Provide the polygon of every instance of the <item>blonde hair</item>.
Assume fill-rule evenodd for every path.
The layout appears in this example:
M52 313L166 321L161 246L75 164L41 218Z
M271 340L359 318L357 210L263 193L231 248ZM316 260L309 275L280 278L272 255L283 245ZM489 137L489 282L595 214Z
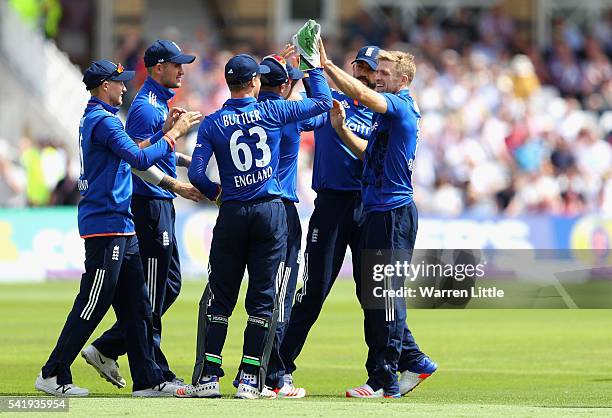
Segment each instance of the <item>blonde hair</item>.
M409 53L400 51L392 51L380 50L378 57L378 61L386 61L391 62L395 64L395 75L398 76L406 75L408 78L408 85L413 81L416 71L415 59L413 55Z

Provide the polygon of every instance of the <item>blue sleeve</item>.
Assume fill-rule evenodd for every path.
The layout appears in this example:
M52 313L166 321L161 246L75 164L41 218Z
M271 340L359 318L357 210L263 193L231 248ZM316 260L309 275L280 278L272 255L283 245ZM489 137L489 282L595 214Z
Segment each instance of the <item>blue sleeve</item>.
M130 137L137 141L142 141L148 139L158 131L161 129L159 121L159 114L150 104L142 104L141 100L136 99L141 103L134 103L131 107L128 113L126 123L126 131Z
M323 74L322 69L318 68L310 71L309 75L313 97L298 101L282 101L280 100L268 101L263 104L269 111L271 116L283 125L289 123L310 118L326 112L330 110L332 106L332 101L331 92Z
M206 130L205 123L203 122L198 132L197 142L192 155L192 161L188 170L188 177L191 183L203 194L210 200L214 200L217 195L219 186L206 177L206 170L210 159L213 153L212 144L206 134Z
M320 115L298 122L298 128L300 132L311 131L323 127L328 119L328 114L327 112Z
M164 135L163 131L161 129L149 138L150 144L153 145L157 143Z
M406 100L394 94L390 93L381 93L385 99L387 103L387 110L385 114L394 117L402 117L406 112L407 108L407 104Z
M141 150L135 142L127 134L118 118L114 117L106 117L98 123L94 130L93 136L96 142L109 148L116 155L138 170L145 170L152 166L157 161L165 156L171 149L166 141L159 141L155 144L145 149Z

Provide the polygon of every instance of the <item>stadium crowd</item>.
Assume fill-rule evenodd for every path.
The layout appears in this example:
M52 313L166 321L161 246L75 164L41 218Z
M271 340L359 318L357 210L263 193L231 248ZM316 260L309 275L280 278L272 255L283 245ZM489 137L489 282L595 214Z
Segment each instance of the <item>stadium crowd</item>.
M587 212L612 213L612 10L598 24L587 29L578 28L558 17L554 22L552 47L544 52L534 46L516 22L498 7L481 12L461 9L441 22L435 22L427 15L420 16L412 27L403 27L395 14L389 12L384 23L376 21L364 11L347 25L339 38L326 40L330 55L348 69L359 46L376 43L386 49L405 49L417 55L417 76L410 89L422 111L421 132L414 177L416 202L422 213L452 216L461 214L484 215L552 214L572 216ZM64 170L69 158L61 147L46 141L33 141L24 137L19 150L0 142L7 151L0 153L0 201L3 206L44 205L71 201L64 191L57 197L57 181L63 180L61 191L74 180L70 170ZM179 90L174 103L208 114L218 108L230 96L224 81L223 64L237 51L263 56L275 49L245 44L228 51L217 37L201 31L195 38L176 33L190 53L197 55L196 64L187 67L184 87ZM146 76L142 58L146 41L137 34L123 39L115 59L138 72L128 94L134 94ZM310 189L313 143L313 135L303 134L298 175L298 191L305 210L311 209L315 194ZM188 154L195 143L195 132L183 146ZM45 175L36 174L43 165ZM209 172L217 172L212 163Z

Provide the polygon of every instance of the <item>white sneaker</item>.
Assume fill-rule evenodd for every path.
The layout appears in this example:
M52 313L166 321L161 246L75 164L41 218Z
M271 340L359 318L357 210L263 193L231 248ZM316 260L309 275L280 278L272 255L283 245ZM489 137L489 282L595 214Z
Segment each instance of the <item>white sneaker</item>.
M154 386L154 387L136 391L131 392L133 397L173 397L176 391L185 386L181 386L171 383L173 382L163 382Z
M221 396L219 384L219 379L217 376L207 375L202 377L197 385L188 385L180 387L175 391L174 396L180 398L220 398Z
M125 379L120 375L118 363L113 359L107 357L102 354L92 345L90 345L81 351L81 355L87 363L94 367L101 377L119 388L123 388L127 385Z
M438 366L436 363L427 356L426 356L411 366L410 370L406 370L401 372L399 380L399 389L401 394L404 395L410 392L414 389L437 370Z
M260 395L262 398L271 399L276 399L277 397L277 395L276 390L271 388L267 386L264 386L263 390L261 391Z
M383 390L382 388L376 391L373 390L367 383L356 388L350 389L346 391L346 397L365 398L383 398Z
M244 373L242 370L237 391L235 397L241 399L256 399L260 397L260 393L258 387L258 380L257 375Z
M278 398L304 398L306 395L306 390L303 388L299 388L292 385L289 385L285 383L282 388L276 389L274 391Z
M57 397L85 397L89 395L89 391L86 389L78 387L72 384L59 385L57 382L57 377L55 376L44 379L41 372L37 377L35 383L35 389Z

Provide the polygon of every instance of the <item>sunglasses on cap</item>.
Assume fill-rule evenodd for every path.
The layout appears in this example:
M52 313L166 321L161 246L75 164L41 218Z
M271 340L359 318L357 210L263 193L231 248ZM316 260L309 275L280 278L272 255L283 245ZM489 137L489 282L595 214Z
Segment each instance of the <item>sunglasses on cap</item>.
M282 68L287 79L289 80L290 78L287 68L287 63L285 59L281 56L276 54L270 54L272 55L265 56L263 60L270 59L278 63Z
M120 63L118 63L116 68L115 71L103 79L102 82L107 81L111 78L119 75L123 73L125 70L122 64Z

